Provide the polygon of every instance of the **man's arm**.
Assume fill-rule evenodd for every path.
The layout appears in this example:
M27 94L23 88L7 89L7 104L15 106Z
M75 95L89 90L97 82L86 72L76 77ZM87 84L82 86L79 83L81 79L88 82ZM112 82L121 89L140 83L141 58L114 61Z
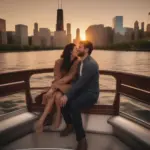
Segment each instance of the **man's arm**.
M68 99L72 99L75 95L80 89L84 88L85 84L89 82L92 76L96 73L97 69L98 69L96 65L92 64L86 64L88 65L84 66L82 74L82 76L80 76L78 80L73 86L71 89L66 95Z

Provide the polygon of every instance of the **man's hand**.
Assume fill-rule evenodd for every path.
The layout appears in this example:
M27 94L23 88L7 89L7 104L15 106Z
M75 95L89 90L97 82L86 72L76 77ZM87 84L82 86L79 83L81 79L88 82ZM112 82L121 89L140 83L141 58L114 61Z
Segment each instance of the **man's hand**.
M61 97L60 102L60 107L64 107L66 104L68 100L67 96L65 95Z

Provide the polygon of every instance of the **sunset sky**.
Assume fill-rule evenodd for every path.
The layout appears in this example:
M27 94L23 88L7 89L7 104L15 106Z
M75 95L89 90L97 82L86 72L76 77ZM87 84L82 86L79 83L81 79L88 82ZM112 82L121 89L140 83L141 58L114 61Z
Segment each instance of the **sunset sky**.
M103 24L106 26L112 26L112 18L117 15L121 15L124 16L124 27L133 27L134 21L139 19L139 22L143 22L147 23L148 19L148 12L150 12L150 0L63 0L64 18L65 28L66 30L66 23L71 23L72 27L72 31L73 39L75 36L76 28L80 28L81 32L81 37L84 38L85 31L89 25L96 24ZM15 30L15 24L23 24L28 25L29 36L33 34L33 26L34 22L38 22L40 27L44 27L48 28L52 31L56 30L55 29L56 21L56 11L58 7L58 0L0 0L0 18L6 19L7 26L7 30Z

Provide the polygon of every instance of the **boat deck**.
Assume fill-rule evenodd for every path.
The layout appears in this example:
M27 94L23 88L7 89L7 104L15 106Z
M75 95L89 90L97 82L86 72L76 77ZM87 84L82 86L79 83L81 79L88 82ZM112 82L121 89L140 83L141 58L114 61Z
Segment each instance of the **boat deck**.
M143 121L140 117L136 117L128 112L131 112L126 110L126 113L120 111L122 101L121 96L124 95L129 98L134 98L137 103L141 103L141 106L146 105L149 109L150 101L150 78L145 76L114 71L101 70L100 73L101 75L110 76L115 79L115 89L106 89L104 88L99 91L104 92L111 92L115 94L115 95L111 103L102 103L102 101L97 105L93 106L91 109L82 111L83 115L82 116L84 129L87 131L88 149L89 150L150 150L150 132L150 128L149 123ZM70 136L66 137L59 137L59 130L55 131L51 131L51 129L39 134L33 132L33 128L35 121L40 117L36 113L42 112L44 108L44 105L40 105L34 101L31 92L33 90L42 90L47 87L30 86L31 84L30 80L32 75L44 73L52 73L54 68L46 68L44 69L26 70L22 71L12 72L0 74L0 97L8 96L17 93L24 91L27 109L24 112L20 113L20 111L8 114L0 117L0 150L40 150L60 150L75 149L77 144L75 138L75 134L71 134Z
M64 129L65 125L64 121L62 120L60 127L56 130L55 130L50 126L45 126L44 128L44 132L40 133L38 133L34 132L33 127L34 122L35 124L36 115L28 112L25 112L21 114L7 119L3 121L3 122L0 126L4 130L2 135L6 137L7 130L9 133L5 140L5 141L8 141L8 135L12 140L3 146L2 150L11 150L26 149L31 150L36 149L40 150L49 149L53 150L68 149L75 149L77 144L76 139L75 133L73 133L66 137L60 137L59 134L62 129ZM87 134L88 148L88 150L130 150L130 148L125 144L121 141L114 135L113 128L107 121L111 116L112 115L88 115L82 114L83 125ZM8 128L8 127L6 129L6 125L7 126L11 126L8 131ZM1 143L4 140L1 136ZM25 129L30 129L28 130ZM21 134L19 135L16 134Z
M42 133L33 133L29 134L24 137L20 138L20 139L13 142L3 148L3 150L10 150L25 149L29 149L27 150L34 148L34 149L38 148L38 150L42 150L49 148L52 150L56 149L54 148L63 149L75 149L76 145L75 135L74 133L66 137L61 137L59 136L59 132L44 132ZM88 150L130 150L130 148L122 142L119 139L112 135L105 134L87 133L88 146Z

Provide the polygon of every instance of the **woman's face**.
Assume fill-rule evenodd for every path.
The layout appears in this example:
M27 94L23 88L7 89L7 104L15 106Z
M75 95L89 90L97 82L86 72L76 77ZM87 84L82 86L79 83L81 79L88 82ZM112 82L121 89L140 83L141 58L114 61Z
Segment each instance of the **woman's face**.
M73 58L77 57L77 47L75 45L73 49L71 56L72 55Z

